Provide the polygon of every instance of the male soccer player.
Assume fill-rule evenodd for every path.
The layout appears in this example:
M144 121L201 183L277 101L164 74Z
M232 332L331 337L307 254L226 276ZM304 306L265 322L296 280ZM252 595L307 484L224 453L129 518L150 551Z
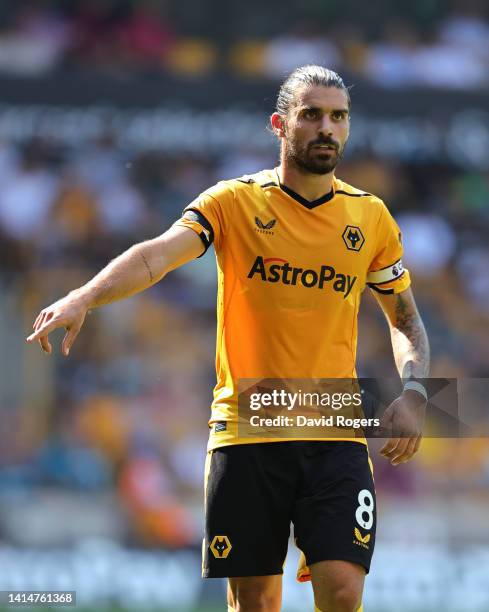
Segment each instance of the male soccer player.
M247 378L355 378L357 316L361 295L367 284L373 291L389 323L396 366L405 384L402 394L388 407L386 421L401 435L389 439L380 452L395 465L410 459L419 448L426 393L418 379L428 375L429 344L411 292L408 270L403 270L401 232L381 200L341 181L333 175L349 136L351 97L338 74L319 66L305 66L294 71L282 85L270 125L281 143L280 164L276 169L222 182L203 193L185 209L182 218L161 236L131 247L86 284L40 312L28 342L39 341L45 353L53 351L47 335L57 327L67 328L61 350L66 357L90 309L133 295L160 281L168 272L197 257L214 243L218 268L216 384L210 422L210 437L206 468L206 523L203 577L228 577L228 610L279 612L281 603L281 578L291 523L304 561L299 577L312 579L316 609L325 612L354 612L360 609L365 575L369 570L375 539L376 517L375 491L364 438L330 439L303 439L238 437L237 380Z

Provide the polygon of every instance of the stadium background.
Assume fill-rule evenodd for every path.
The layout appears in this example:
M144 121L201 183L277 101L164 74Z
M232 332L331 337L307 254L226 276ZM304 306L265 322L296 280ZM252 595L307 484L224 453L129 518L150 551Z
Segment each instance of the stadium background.
M139 296L92 313L67 361L56 352L50 359L23 343L37 311L83 282L130 244L162 232L198 193L215 182L274 165L278 148L265 128L281 78L298 64L318 62L338 70L353 87L352 138L338 176L385 199L401 226L418 302L434 350L432 375L483 380L489 369L489 27L487 3L480 1L417 0L410 3L300 0L237 3L223 0L168 2L65 1L1 2L0 7L0 565L0 589L77 589L79 610L224 610L222 581L200 581L200 545L202 526L202 480L207 418L213 383L215 274L213 253L168 276L161 284ZM415 461L394 469L374 454L381 526L373 568L367 582L366 611L480 611L489 609L489 445L487 439L426 439ZM362 376L394 376L387 328L371 297L366 294L361 316L358 369ZM311 610L309 587L293 583L294 551L286 567L284 610Z

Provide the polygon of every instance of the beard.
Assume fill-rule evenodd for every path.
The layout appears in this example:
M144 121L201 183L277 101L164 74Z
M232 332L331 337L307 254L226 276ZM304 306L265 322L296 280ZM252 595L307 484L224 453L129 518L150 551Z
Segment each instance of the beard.
M340 148L339 143L329 138L324 138L312 142L307 145L301 145L297 141L291 140L287 140L285 144L285 157L288 162L293 164L303 171L320 175L327 174L333 171L341 159L343 154L344 146ZM320 150L312 148L320 144L328 144L333 146L334 150L329 149L323 153Z

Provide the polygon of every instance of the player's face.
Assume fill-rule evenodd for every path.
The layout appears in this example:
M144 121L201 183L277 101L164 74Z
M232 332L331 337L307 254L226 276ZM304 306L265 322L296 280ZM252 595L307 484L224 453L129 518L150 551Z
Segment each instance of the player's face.
M349 120L348 99L345 91L334 87L314 86L306 86L297 91L295 103L289 111L285 124L284 137L285 156L286 160L303 170L316 174L326 174L334 170L342 156L349 133Z

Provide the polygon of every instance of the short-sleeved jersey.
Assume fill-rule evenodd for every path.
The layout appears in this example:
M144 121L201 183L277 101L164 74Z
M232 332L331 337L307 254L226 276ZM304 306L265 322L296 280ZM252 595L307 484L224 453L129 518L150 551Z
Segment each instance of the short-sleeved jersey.
M237 426L238 380L245 378L354 378L357 340L357 317L362 293L367 285L380 292L399 293L410 285L409 272L402 267L402 244L400 229L381 200L334 178L332 191L317 201L309 202L280 183L277 170L266 170L256 174L221 182L203 193L185 209L183 216L176 224L190 228L198 233L206 247L214 243L218 270L216 369L217 378L210 422L210 449L225 445L271 441L257 438L239 439Z

